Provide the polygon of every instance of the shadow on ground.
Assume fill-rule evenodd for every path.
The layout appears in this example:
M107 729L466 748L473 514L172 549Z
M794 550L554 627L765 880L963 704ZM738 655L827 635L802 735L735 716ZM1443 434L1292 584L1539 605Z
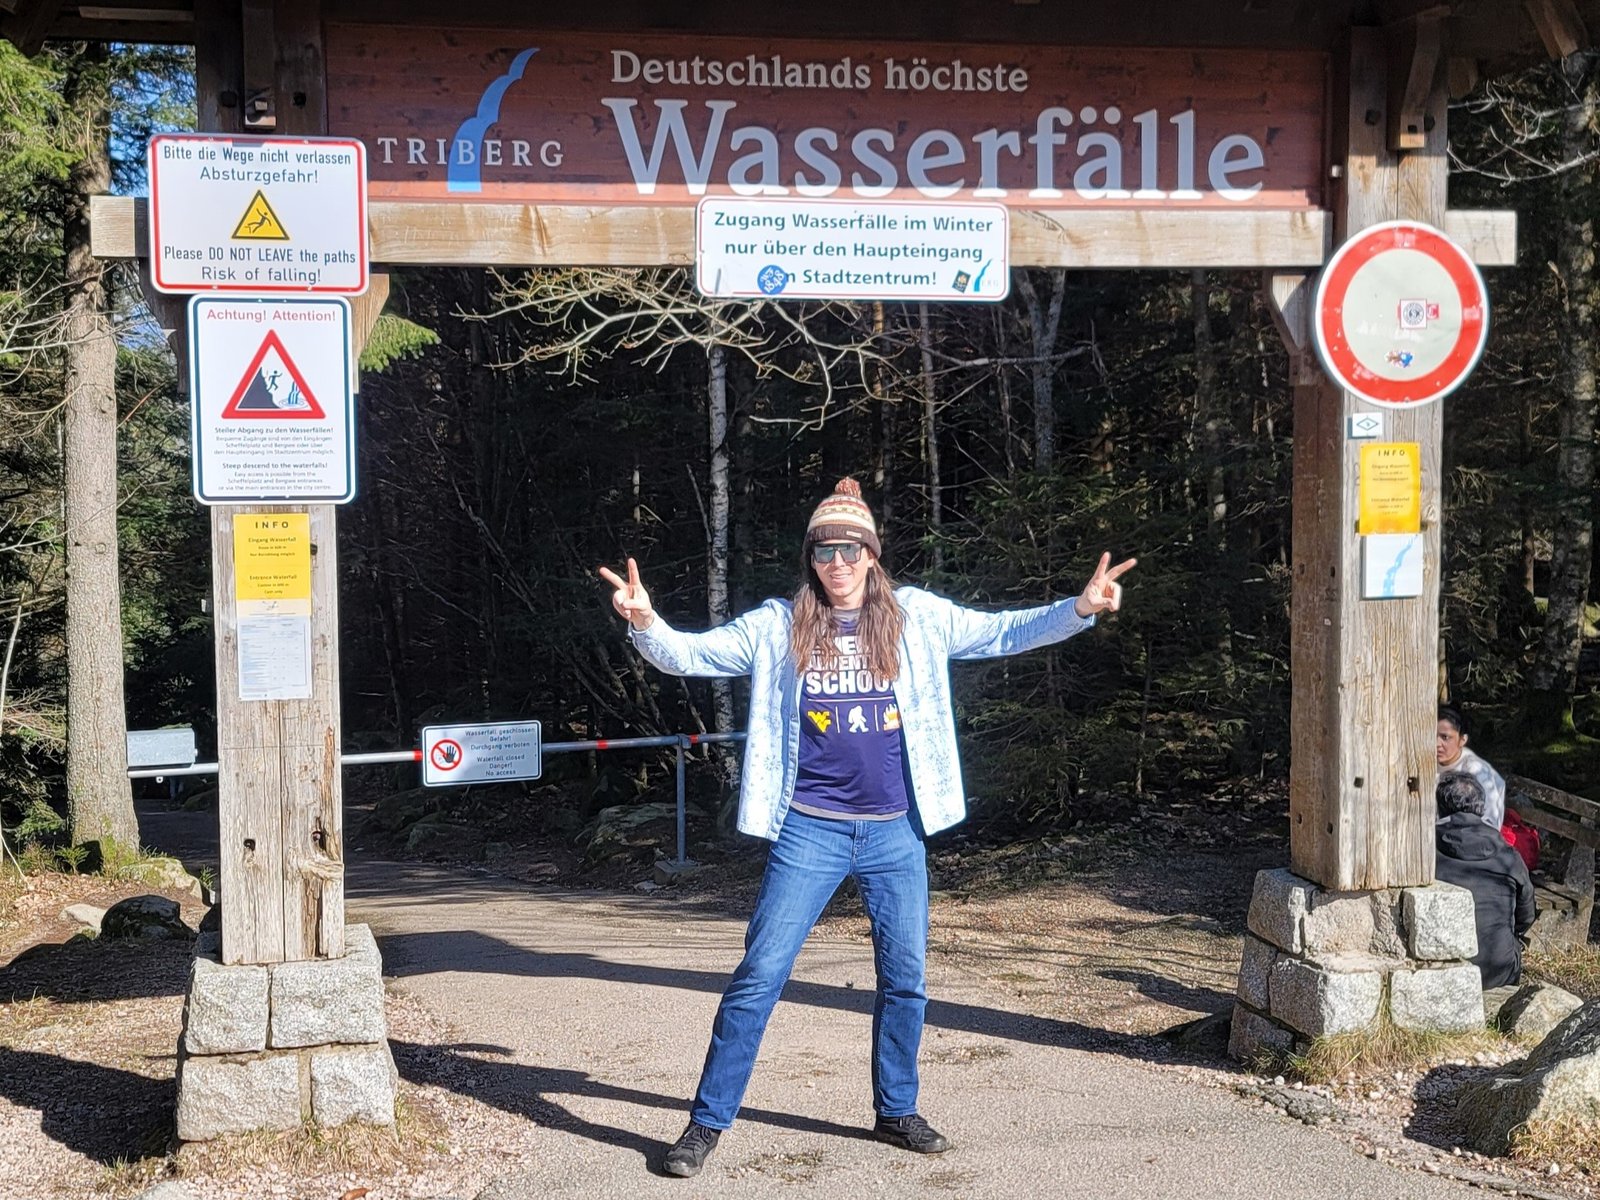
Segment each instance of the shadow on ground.
M622 1102L646 1109L662 1109L677 1112L687 1121L688 1099L609 1084L577 1070L534 1066L498 1060L513 1053L508 1048L478 1044L428 1045L394 1042L392 1046L399 1074L410 1083L445 1088L547 1127L638 1154L653 1169L670 1144L627 1130L586 1120L559 1103L559 1097L578 1097ZM870 1138L869 1130L798 1115L747 1106L740 1108L740 1120L784 1129L849 1138Z
M17 1105L39 1111L43 1133L70 1149L106 1165L162 1152L171 1134L176 1095L173 1079L153 1079L136 1073L48 1054L13 1050L0 1045L0 1095ZM0 1181L0 1195L6 1191Z
M0 970L0 1003L21 1002L42 996L64 1003L87 1003L184 994L194 952L192 939L138 939L122 940L74 938L64 943L42 943L26 950Z
M729 980L725 972L614 961L585 953L548 953L525 949L477 931L463 930L379 936L387 976L402 977L440 972L487 973L536 978L584 978L598 981L683 989L720 995ZM925 1023L932 1028L1041 1045L1107 1052L1142 1061L1168 1061L1171 1050L1161 1038L1129 1035L1072 1022L984 1006L929 999ZM870 1021L874 995L873 991L791 979L781 995L784 1002L857 1013Z
M1416 1084L1413 1092L1414 1106L1412 1114L1404 1129L1406 1136L1415 1141L1448 1152L1463 1143L1458 1103L1465 1089L1475 1083L1485 1082L1494 1076L1495 1070L1487 1066L1446 1064L1429 1069Z
M1104 978L1131 984L1143 995L1174 1007L1204 1013L1231 1011L1235 998L1234 994L1210 988L1194 987L1153 973L1123 969L1112 969L1098 972Z

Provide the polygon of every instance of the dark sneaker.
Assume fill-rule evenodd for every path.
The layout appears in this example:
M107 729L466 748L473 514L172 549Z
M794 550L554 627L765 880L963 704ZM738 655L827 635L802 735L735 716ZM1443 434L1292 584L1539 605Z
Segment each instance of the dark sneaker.
M699 1173L711 1152L716 1146L720 1137L719 1130L691 1122L677 1141L667 1153L662 1163L662 1170L667 1174L679 1177L691 1177Z
M878 1117L873 1132L874 1138L909 1151L926 1154L936 1154L946 1152L950 1147L949 1140L932 1128L926 1119L917 1114L899 1117Z

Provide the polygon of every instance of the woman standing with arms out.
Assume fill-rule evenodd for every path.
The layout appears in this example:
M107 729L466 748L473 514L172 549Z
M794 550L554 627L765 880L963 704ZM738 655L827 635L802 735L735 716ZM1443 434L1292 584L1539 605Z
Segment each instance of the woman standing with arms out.
M811 515L804 542L804 578L793 601L774 599L704 634L677 631L656 615L632 558L625 578L603 567L616 611L630 623L630 639L648 661L670 675L753 678L738 820L739 831L774 841L746 937L746 952L722 998L688 1126L661 1164L668 1175L695 1176L737 1114L768 1019L810 930L843 878L854 875L870 921L878 972L873 1018L872 1085L877 1138L910 1151L939 1154L950 1145L918 1112L918 1056L926 1001L924 972L928 925L928 890L923 839L965 817L947 662L1009 655L1058 642L1091 626L1097 615L1121 607L1120 577L1135 565L1133 558L1112 567L1107 553L1080 596L1031 609L992 613L967 608L921 589L895 586L880 564L881 548L873 517L854 479L844 479Z

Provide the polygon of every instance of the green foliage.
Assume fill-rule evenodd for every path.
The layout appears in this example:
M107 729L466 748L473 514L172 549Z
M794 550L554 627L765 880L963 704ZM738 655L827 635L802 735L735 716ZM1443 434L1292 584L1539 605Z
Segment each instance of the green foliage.
M61 114L61 97L57 89L58 79L47 58L26 59L8 43L0 43L0 196L10 197L33 190L42 181L64 182L73 157L57 136Z
M70 845L55 848L55 855L64 867L72 874L78 874L80 868L89 857L90 853L88 847L81 845Z
M365 372L380 372L401 358L414 358L427 348L438 345L439 337L435 332L407 319L391 313L383 313L378 318L360 357L360 369Z
M192 59L187 51L161 47L57 45L29 60L0 44L0 498L0 645L21 615L0 724L0 821L24 830L23 839L56 837L66 805L63 784L66 672L61 504L63 230L71 202L70 168L93 139L109 136L96 113L78 110L64 100L70 77L103 79L115 97L110 130L115 186L132 187L141 179L144 139L151 130L193 123ZM186 716L209 708L209 630L199 609L209 578L204 522L187 496L187 410L177 396L170 356L151 329L131 273L113 268L106 278L123 334L118 377L121 431L119 506L130 718L137 725L148 711L179 710ZM140 670L160 659L159 681L141 693Z
M48 841L66 833L66 822L51 804L38 797L30 800L22 811L20 820L8 831L20 845Z

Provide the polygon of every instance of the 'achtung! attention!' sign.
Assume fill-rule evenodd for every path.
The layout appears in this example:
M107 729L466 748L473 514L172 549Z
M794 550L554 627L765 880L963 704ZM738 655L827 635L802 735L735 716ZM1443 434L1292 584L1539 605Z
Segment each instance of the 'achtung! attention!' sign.
M620 34L540 34L508 30L399 28L331 23L325 31L330 131L366 143L372 198L482 200L578 204L693 204L706 195L812 199L959 199L1027 207L1319 207L1327 61L1320 53L866 43Z

